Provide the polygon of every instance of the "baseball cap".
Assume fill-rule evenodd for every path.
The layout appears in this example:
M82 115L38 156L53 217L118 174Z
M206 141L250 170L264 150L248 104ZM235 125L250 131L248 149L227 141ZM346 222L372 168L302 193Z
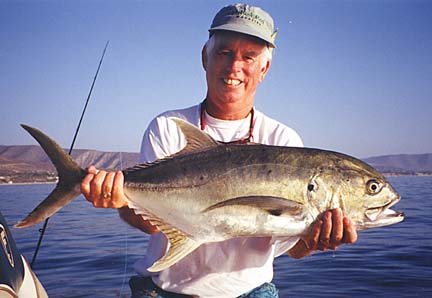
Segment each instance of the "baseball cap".
M243 4L234 4L223 7L216 15L209 30L210 34L218 30L225 30L237 32L254 36L266 41L270 46L275 47L274 42L277 34L277 30L274 30L274 23L272 17L266 12L260 8Z

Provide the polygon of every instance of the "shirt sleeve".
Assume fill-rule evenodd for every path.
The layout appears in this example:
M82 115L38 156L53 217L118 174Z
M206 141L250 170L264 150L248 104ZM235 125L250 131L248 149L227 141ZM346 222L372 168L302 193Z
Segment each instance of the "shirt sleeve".
M254 132L254 137L256 133L257 137L255 141L262 144L269 145L283 146L296 147L303 147L303 143L298 133L292 128L287 126L280 122L269 117L258 111L256 111L256 120L255 124L256 128Z
M160 116L152 120L145 132L142 140L140 154L140 163L150 162L170 156L178 152L186 146L186 139L173 121L164 116Z
M273 134L273 138L272 145L282 146L297 147L304 147L303 142L299 135L298 135L296 131L295 131L289 127L284 126L280 126L275 129Z

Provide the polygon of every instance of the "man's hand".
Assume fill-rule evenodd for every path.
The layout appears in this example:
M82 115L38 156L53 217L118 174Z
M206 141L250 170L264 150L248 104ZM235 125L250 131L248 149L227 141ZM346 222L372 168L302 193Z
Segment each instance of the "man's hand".
M294 258L301 258L308 255L314 251L319 250L324 251L328 249L335 249L342 244L351 244L357 242L357 233L355 227L348 217L344 217L340 208L337 208L332 210L324 212L319 219L312 224L307 235L300 240L288 253L288 254Z
M88 168L88 174L83 180L80 186L81 187L81 191L87 200L93 204L97 208L117 208L121 218L132 226L139 229L144 232L150 234L158 233L158 229L140 216L135 214L128 206L127 197L123 190L124 178L122 171L114 172L109 172L98 170L93 166Z
M114 172L98 171L94 166L88 167L88 173L81 183L81 191L87 200L93 204L96 208L115 208L117 209L127 207L128 203L123 189L124 177L122 171Z

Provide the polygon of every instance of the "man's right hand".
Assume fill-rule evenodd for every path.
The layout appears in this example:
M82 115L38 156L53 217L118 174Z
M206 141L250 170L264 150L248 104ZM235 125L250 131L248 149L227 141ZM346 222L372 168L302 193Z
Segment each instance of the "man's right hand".
M142 216L136 215L133 210L128 207L127 195L124 192L123 186L124 182L124 177L122 171L114 172L107 172L102 170L98 170L93 166L88 167L88 173L80 184L81 191L87 200L93 204L97 208L113 208L117 209L121 218L132 226L139 229L144 232L150 234L158 233L158 230L155 226L151 225L149 221L143 219Z
M81 191L87 200L93 204L97 208L113 208L117 209L127 207L128 203L123 189L124 179L123 173L121 171L115 172L107 172L102 170L98 170L93 166L88 167L88 173L81 183Z

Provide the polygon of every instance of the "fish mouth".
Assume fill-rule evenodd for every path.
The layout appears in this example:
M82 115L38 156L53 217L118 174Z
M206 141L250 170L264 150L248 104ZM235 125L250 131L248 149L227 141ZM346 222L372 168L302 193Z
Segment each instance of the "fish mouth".
M405 216L403 212L396 211L389 208L399 202L401 198L399 196L388 203L382 206L369 208L366 210L365 215L367 219L361 226L357 226L359 230L385 226L395 224L399 222L403 221Z

